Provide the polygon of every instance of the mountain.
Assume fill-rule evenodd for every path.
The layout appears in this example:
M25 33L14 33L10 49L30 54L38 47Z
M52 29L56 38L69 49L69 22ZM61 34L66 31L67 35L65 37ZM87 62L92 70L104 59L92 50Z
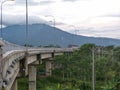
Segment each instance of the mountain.
M81 45L87 43L93 43L99 45L105 45L103 46L110 45L118 45L116 46L120 45L120 41L119 39L103 38L86 37L84 36L71 34L67 32L65 32L57 28L55 28L45 24L34 24L27 26L29 27L28 34L28 43L29 45L38 46L42 46L54 44L54 45L58 45L63 47L67 47L69 45ZM25 45L26 35L26 26L24 25L12 25L14 26L9 26L4 28L3 31L3 38L8 41L13 43L21 45Z

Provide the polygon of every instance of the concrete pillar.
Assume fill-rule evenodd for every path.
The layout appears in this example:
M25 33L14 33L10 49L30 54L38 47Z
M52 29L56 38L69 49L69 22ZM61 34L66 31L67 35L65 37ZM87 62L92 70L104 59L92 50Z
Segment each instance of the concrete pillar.
M28 74L28 59L26 57L24 64L24 66L25 70L24 68L25 72L25 76L29 75Z
M18 87L17 80L16 78L10 90L18 90Z
M51 76L52 74L52 61L51 60L47 60L46 63L46 76Z
M29 73L29 90L36 90L36 66L33 65L29 65L28 71Z
M27 76L28 74L28 62L27 64L28 61L26 56L25 59L24 57L21 61L20 59L19 67L20 65L20 70L18 76L19 77L23 76Z

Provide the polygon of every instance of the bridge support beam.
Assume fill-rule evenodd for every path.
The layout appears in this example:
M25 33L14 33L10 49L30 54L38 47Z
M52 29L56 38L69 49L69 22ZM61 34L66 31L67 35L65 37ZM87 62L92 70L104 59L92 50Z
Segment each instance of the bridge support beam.
M18 90L18 87L17 80L16 78L10 90Z
M29 70L28 68L29 76L29 90L36 90L36 66L34 65L29 65Z
M46 76L51 76L52 74L52 60L46 60Z

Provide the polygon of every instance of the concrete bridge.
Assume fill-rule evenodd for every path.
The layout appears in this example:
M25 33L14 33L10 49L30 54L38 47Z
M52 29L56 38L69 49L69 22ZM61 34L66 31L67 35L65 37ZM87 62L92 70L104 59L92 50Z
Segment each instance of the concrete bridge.
M68 48L31 48L33 49L29 48L26 52L25 48L14 49L10 50L11 49L4 51L5 48L2 42L0 42L0 90L17 90L17 79L18 77L27 76L28 74L29 80L29 90L36 90L36 67L38 64L39 66L41 62L42 64L42 60L45 60L46 64L46 75L49 76L52 74L51 67L52 69L52 64L54 56L61 55L64 53L68 53L69 54L75 50L76 49ZM3 49L3 54L2 51L2 47Z

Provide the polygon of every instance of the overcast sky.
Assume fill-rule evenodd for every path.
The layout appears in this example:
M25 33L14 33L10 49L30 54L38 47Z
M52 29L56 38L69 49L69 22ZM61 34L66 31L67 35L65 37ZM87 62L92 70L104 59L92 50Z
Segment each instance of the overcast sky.
M119 38L120 40L120 0L28 0L29 8L29 24L38 23L42 23L53 24L53 17L51 16L54 16L56 24L56 28L57 27L69 32L73 32L74 34L78 34L87 36L102 37ZM4 25L21 24L25 24L25 0L18 0L14 1L8 1L3 4L3 21Z

